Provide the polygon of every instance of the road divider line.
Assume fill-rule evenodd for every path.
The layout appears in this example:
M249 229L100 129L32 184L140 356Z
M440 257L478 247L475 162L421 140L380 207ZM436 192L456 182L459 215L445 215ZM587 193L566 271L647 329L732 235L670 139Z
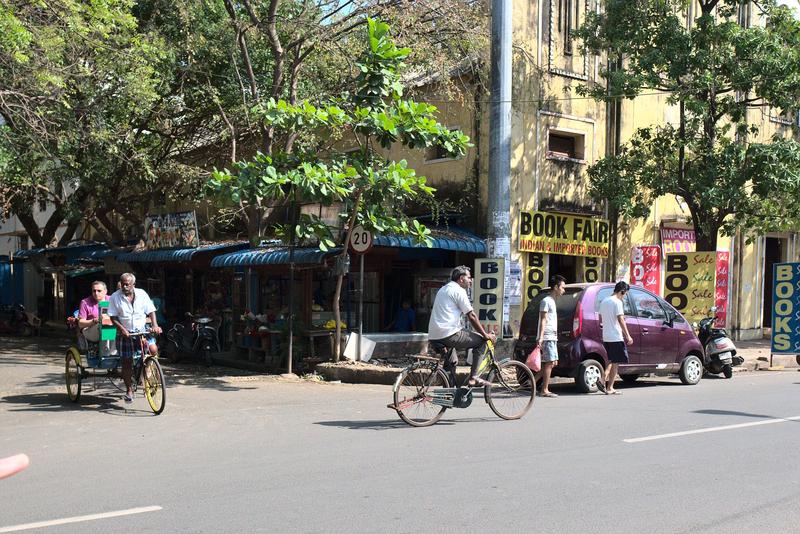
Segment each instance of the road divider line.
M793 421L800 420L800 416L794 416L783 418L773 418L760 421L737 424L705 428L678 432L649 436L624 439L623 442L628 443L636 443L683 436L705 433L737 429Z
M59 519L17 525L5 527L0 527L0 533L16 532L26 530L90 521L144 513L158 511L163 508L159 506L149 506L116 511L92 514Z

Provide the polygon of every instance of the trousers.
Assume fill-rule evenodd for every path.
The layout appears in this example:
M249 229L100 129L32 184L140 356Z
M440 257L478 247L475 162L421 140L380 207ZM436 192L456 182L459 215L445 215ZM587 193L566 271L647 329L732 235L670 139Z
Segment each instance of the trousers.
M471 377L476 377L486 343L486 339L478 333L472 332L463 329L447 337L437 340L431 340L441 343L450 348L455 349L473 349L473 354L471 366ZM457 354L453 350L449 357L445 359L445 370L455 376L455 367L458 361Z

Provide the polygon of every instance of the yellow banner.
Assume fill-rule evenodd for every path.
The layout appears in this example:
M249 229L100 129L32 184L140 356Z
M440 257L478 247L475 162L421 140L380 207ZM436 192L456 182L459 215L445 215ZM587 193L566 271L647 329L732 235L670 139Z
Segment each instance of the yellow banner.
M480 258L475 260L474 278L472 287L473 299L473 307L478 320L487 332L496 334L498 338L502 337L503 329L503 306L505 267L504 259L490 259Z
M526 273L524 283L524 293L523 310L527 309L528 302L535 298L541 291L547 289L548 285L548 259L547 255L536 253L527 253L527 262Z
M689 322L698 321L707 316L709 310L715 303L716 252L702 252L672 253L666 255L665 288L664 299L683 314Z
M535 211L521 213L519 246L519 250L523 251L565 255L607 258L609 253L609 244L610 234L608 221L604 219L577 215L569 215L546 212Z

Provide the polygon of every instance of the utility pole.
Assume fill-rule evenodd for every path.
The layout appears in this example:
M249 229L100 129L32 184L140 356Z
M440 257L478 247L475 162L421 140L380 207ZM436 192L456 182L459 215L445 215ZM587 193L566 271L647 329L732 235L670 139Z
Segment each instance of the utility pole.
M508 280L510 269L510 170L511 148L511 101L512 51L512 0L492 0L491 35L491 83L488 197L487 230L487 250L489 258L503 258L505 266L504 280ZM503 305L504 331L509 332L508 326L509 312L507 296Z

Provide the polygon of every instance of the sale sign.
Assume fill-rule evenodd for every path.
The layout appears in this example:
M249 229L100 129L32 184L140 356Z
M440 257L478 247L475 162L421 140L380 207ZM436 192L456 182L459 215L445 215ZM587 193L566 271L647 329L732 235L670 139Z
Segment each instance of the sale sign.
M726 251L718 251L716 261L715 305L717 308L717 319L714 325L719 328L724 328L726 323L728 300L729 276L729 267L730 253Z
M715 288L716 252L692 252L667 254L665 278L665 300L682 313L688 321L693 322L706 317L715 302Z
M660 276L661 248L657 245L646 245L634 247L631 252L630 277L630 285L638 285L656 294L660 294L660 287L661 283Z

